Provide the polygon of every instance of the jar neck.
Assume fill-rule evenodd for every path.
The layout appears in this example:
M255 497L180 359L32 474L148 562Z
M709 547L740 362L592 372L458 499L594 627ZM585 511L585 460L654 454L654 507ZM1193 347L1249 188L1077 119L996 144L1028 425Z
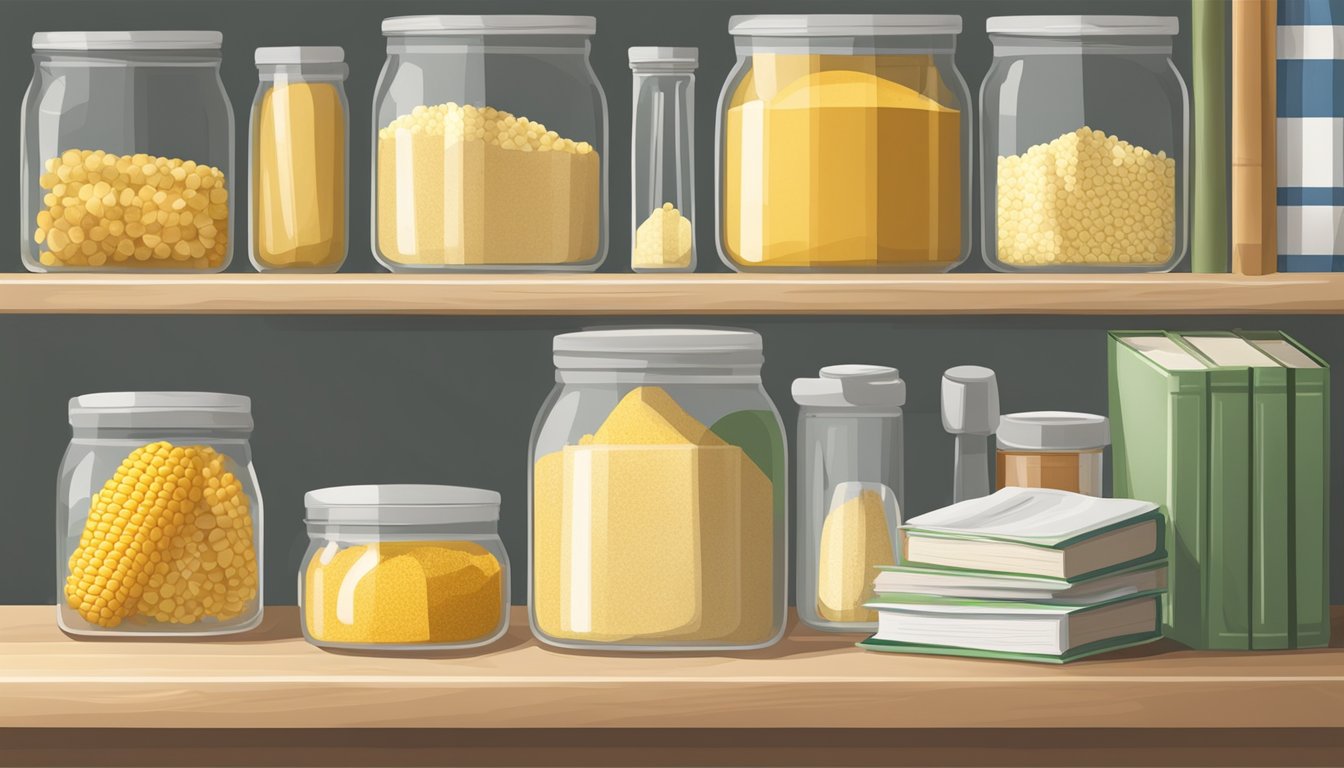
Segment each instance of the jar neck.
M658 369L622 371L618 370L573 370L557 369L555 378L558 383L579 385L590 384L596 385L617 384L643 385L648 384L687 385L701 384L710 385L762 385L759 367L735 369Z
M533 55L541 53L548 54L571 54L587 56L591 47L589 37L578 35L401 35L387 38L387 52L389 56L407 54L479 54Z
M148 442L163 440L170 441L186 437L216 441L245 442L250 439L251 430L230 430L213 427L136 428L118 427L96 427L82 426L72 428L72 436L79 440L138 440Z
M265 64L258 65L258 77L261 82L266 83L294 81L295 82L344 82L347 78L349 69L346 63L329 63L311 64L283 64L279 65Z
M1039 55L1106 55L1171 57L1172 52L1172 39L1164 36L1085 36L1055 37L1011 35L990 35L995 58L1014 58Z
M410 525L363 525L306 520L305 525L311 538L323 538L341 542L364 543L382 541L452 540L480 541L498 538L497 522L486 522Z
M867 55L953 55L956 48L956 35L941 35L807 37L775 37L753 36L735 38L735 47L740 58L759 53L796 54Z
M158 51L153 50L139 51L40 51L33 54L35 64L51 68L73 67L78 68L109 67L198 67L219 69L223 57L219 51L200 51L180 50Z

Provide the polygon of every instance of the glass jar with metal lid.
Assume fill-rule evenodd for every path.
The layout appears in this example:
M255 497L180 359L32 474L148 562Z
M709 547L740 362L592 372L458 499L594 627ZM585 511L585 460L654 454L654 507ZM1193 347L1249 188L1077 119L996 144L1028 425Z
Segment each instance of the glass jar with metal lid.
M822 15L734 16L728 25L737 49L737 63L723 86L718 108L717 221L720 256L734 270L945 272L963 262L970 249L971 116L969 91L955 65L954 54L962 18L954 15Z
M1042 411L1002 415L997 430L997 484L1000 489L1009 486L1058 489L1098 497L1103 495L1104 452L1110 441L1109 422L1106 417L1090 414L1052 411Z
M607 252L607 105L588 57L597 21L587 16L448 16L391 17L382 23L388 55L374 94L372 247L379 263L393 271L595 270Z
M547 644L573 648L661 651L750 649L772 645L783 633L785 610L787 461L780 418L761 384L762 340L750 330L654 328L598 330L558 335L553 345L557 384L538 415L532 441L530 617L534 633Z
M798 434L798 483L796 604L800 619L811 626L828 631L875 632L876 612L868 608L878 567L896 563L895 537L904 505L903 407L907 389L896 368L870 365L839 365L822 368L818 378L796 379L793 384L793 397L800 407Z
M698 62L698 49L693 47L634 47L627 54L633 74L632 177L632 267L634 271L694 272L697 262L694 244L694 101L695 72Z
M989 18L986 27L994 47L994 60L981 88L983 254L989 266L999 271L1094 272L1148 272L1172 270L1186 253L1189 112L1187 88L1172 59L1172 46L1179 29L1176 17L1114 16L1022 16Z
M24 266L33 272L118 271L219 272L230 263L234 178L234 118L220 75L222 35L218 32L154 30L121 32L37 32L33 37L34 75L21 107L23 162L20 171Z
M305 494L306 522L310 542L298 580L304 636L319 647L387 651L418 651L473 648L491 643L507 631L509 615L509 559L498 533L500 494L490 490L441 485L360 485L318 489Z
M248 443L253 426L249 397L205 392L114 392L84 395L70 400L68 417L74 432L60 469L57 510L57 619L66 633L89 636L120 635L219 635L245 631L258 625L262 617L262 501Z

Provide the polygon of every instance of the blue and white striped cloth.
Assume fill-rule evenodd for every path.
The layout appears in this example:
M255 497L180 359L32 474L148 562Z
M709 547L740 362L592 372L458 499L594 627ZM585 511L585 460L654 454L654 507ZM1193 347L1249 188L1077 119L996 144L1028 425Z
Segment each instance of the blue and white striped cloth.
M1278 0L1277 59L1277 175L1278 267L1281 272L1344 272L1344 0Z

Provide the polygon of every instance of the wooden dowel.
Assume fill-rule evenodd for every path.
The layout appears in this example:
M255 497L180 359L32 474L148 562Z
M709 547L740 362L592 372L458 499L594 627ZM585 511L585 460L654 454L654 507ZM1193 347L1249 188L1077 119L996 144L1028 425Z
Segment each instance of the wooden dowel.
M1276 117L1275 90L1276 8L1273 0L1241 0L1232 3L1232 198L1231 215L1233 272L1248 275L1261 275L1275 272L1277 267L1276 226L1275 121Z

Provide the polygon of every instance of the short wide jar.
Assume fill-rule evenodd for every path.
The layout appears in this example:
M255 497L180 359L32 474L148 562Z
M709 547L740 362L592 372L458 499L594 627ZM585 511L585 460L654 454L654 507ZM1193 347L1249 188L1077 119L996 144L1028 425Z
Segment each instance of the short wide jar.
M425 651L479 647L497 640L507 630L509 601L509 562L497 530L501 495L490 490L440 485L359 485L317 489L305 495L309 544L299 576L299 591L304 635L312 644L327 648L390 651Z
M1103 495L1104 450L1109 444L1109 423L1107 417L1081 413L1042 411L1002 415L997 432L997 487L1051 488L1099 497Z

